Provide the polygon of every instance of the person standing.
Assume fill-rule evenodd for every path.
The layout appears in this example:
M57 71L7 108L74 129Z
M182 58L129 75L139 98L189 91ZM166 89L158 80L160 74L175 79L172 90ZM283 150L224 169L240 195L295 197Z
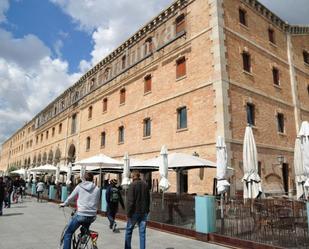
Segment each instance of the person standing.
M133 178L133 183L129 186L127 200L127 222L125 238L125 249L131 249L131 242L133 230L135 225L138 224L139 228L140 249L146 249L146 227L147 217L150 209L150 194L148 186L146 182L141 180L139 171L135 170L131 174L132 180Z
M77 203L77 211L68 225L64 235L64 244L63 249L71 249L71 242L72 236L77 229L82 225L84 228L89 229L90 225L94 222L96 218L97 210L100 198L100 190L93 182L93 174L87 171L84 176L86 181L83 181L78 185L76 187L73 191L69 196L65 202L60 204L60 207L64 207L66 206L78 196Z
M117 186L117 181L116 179L112 179L106 191L107 211L107 217L110 223L110 224L109 228L113 230L114 233L116 230L117 224L115 221L115 217L118 211L119 202L124 210L124 205L122 197L119 189Z
M44 195L43 194L44 188L44 183L42 179L40 179L40 180L37 184L36 188L37 194L37 199L38 203L40 199L40 195ZM42 196L41 197L41 203L42 201Z
M3 214L2 209L3 211L3 204L5 196L5 185L3 181L3 177L0 177L0 216L4 215Z
M6 178L5 185L7 194L5 198L5 203L7 208L10 208L11 206L11 198L13 190L13 183L12 179L8 176L6 176Z

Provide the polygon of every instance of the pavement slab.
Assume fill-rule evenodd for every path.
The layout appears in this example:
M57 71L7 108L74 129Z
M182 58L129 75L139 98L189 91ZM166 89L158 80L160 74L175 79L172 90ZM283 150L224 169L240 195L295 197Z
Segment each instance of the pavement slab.
M4 209L4 215L0 217L0 249L57 249L59 245L60 234L70 217L71 208L60 209L57 204L52 203L45 201L38 203L35 198L26 197L22 203L12 204L11 209ZM199 241L165 232L147 228L146 243L148 249L222 249L227 247ZM99 232L98 247L100 249L108 248L109 249L120 249L124 248L125 227L126 223L121 221L117 221L118 227L117 232L112 232L109 228L109 224L106 217L98 216L96 221L92 224L91 229L95 231ZM139 238L137 227L134 231L132 239L132 249L139 249Z

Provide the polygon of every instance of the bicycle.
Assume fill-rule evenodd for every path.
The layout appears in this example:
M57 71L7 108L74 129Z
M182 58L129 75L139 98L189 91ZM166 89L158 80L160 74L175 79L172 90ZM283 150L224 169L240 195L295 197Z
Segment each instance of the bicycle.
M76 236L76 234L78 230L73 234L71 242L72 244L72 249L98 249L97 244L98 234L99 236L98 232L93 231L84 227L85 226L81 226L80 231ZM64 239L64 235L69 223L69 221L64 228L61 234L60 240L59 249L63 248ZM71 220L77 211L74 208L71 213ZM65 212L63 207L63 212L66 219L66 217Z

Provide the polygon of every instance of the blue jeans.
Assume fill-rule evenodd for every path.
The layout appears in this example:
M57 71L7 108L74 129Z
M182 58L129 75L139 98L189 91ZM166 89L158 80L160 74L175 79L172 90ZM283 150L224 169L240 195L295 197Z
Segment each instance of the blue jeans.
M145 242L146 244L146 230L147 214L142 215L140 214L135 214L130 218L128 218L126 229L125 240L125 249L131 249L131 240L133 231L135 224L138 224L139 228L140 248L141 249L145 249L146 247Z
M77 229L81 226L82 226L88 230L92 222L94 222L96 218L96 216L81 216L76 214L69 223L64 235L64 244L63 249L71 249L71 242L72 236Z

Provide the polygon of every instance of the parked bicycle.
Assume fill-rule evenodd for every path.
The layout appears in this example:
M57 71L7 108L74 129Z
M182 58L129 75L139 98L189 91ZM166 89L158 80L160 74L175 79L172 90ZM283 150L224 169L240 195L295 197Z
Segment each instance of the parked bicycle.
M98 233L87 228L83 226L82 226L78 233L78 230L73 234L72 239L72 249L98 249L97 245ZM61 234L60 240L59 249L63 248L64 239L64 235L69 223L69 221L66 226L64 228ZM71 220L76 213L76 209L72 209L71 216ZM66 218L65 212L63 207L64 218L65 217Z

